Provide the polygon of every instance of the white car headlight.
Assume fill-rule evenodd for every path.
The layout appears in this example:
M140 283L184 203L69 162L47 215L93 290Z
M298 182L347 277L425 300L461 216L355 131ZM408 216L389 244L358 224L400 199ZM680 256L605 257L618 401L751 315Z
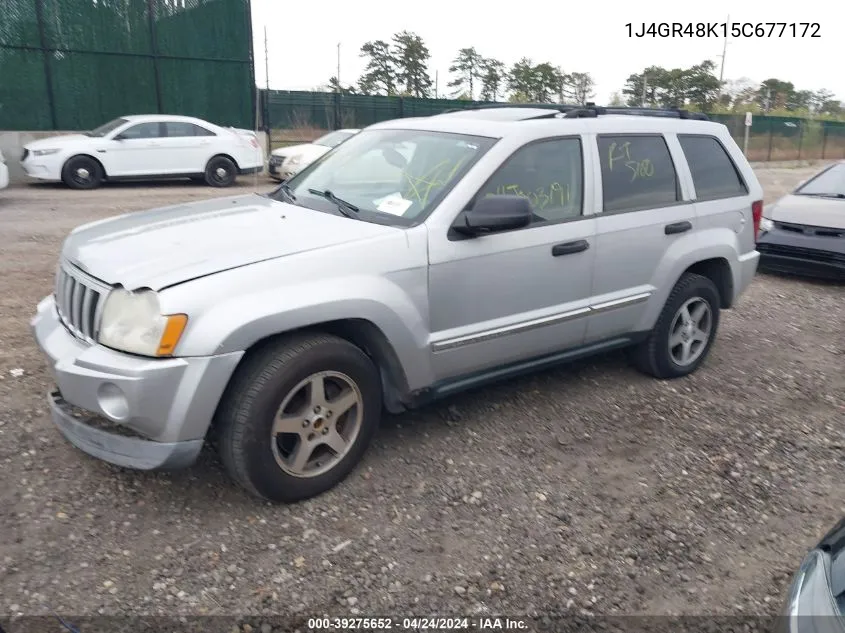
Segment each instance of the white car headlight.
M770 218L762 217L760 223L760 233L765 233L774 230L774 223Z
M293 156L292 156L286 161L288 166L294 166L298 165L301 161L303 156L299 155L295 155Z
M187 323L187 316L183 314L161 315L157 294L153 291L147 290L131 292L119 288L111 291L106 299L102 314L98 339L101 344L114 349L139 355L156 357L171 356Z
M58 153L60 149L55 148L53 149L48 149L32 150L31 153L34 156L44 156L53 154Z

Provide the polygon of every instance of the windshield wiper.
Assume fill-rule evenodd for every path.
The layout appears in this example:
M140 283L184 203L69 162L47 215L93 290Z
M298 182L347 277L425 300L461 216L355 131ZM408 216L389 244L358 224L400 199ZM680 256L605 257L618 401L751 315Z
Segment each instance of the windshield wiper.
M282 192L289 201L290 202L296 204L296 197L293 193L288 183L282 183L277 190Z
M840 198L845 198L845 193L807 193L799 192L799 195L811 196L816 197Z
M322 191L315 189L308 189L309 193L323 197L332 202L337 206L339 212L346 217L351 218L360 219L357 214L360 212L359 208L352 204L338 197L329 190Z

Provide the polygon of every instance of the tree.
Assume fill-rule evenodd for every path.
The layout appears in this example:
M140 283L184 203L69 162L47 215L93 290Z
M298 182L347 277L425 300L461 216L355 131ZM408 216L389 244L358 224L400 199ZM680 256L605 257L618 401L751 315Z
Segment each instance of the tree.
M529 58L523 58L512 65L511 69L507 72L507 85L509 90L513 93L512 98L519 97L519 101L524 102L532 100L535 92L536 83L535 68L532 62Z
M532 97L535 102L540 103L550 103L554 102L554 98L560 94L561 88L565 82L565 76L559 69L547 62L543 62L533 67L532 71L533 87L533 92Z
M456 57L449 68L449 72L458 75L447 85L451 88L455 89L455 94L468 93L471 99L474 98L474 87L482 72L483 64L483 58L474 47L460 49Z
M641 73L629 75L622 93L627 96L628 105L633 106L645 105L667 107L693 105L702 109L707 109L717 101L720 87L719 81L713 73L715 66L711 61L707 60L687 69L667 69L656 66L647 67Z
M487 101L497 101L500 94L504 92L503 85L506 78L505 66L503 62L490 58L486 58L482 60L481 68L482 72L481 77L481 88L480 99Z
M382 40L376 40L365 43L361 48L361 57L369 58L365 71L359 81L360 91L364 94L380 94L393 95L396 91L397 75L396 60L388 43Z
M595 96L594 89L595 83L589 73L574 72L566 76L567 83L570 87L570 94L574 102L579 105L583 105L592 100Z
M620 92L617 91L612 94L608 105L617 107L626 105Z
M339 92L342 94L354 94L354 88L351 86L345 87L340 84L336 76L332 76L329 80L327 86L327 90L331 92Z
M794 91L794 85L790 82L783 81L776 78L769 78L761 83L758 89L755 99L756 102L765 113L772 109L785 109L792 98Z
M404 84L406 93L414 97L428 98L432 87L432 81L429 75L427 66L430 56L430 52L419 35L407 31L403 31L393 36L394 47L392 54L396 68L398 81Z

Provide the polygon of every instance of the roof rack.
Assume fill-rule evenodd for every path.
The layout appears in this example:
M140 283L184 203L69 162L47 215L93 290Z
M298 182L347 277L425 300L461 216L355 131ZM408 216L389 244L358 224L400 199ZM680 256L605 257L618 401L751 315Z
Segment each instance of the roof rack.
M511 109L516 110L523 109L536 111L523 117L515 117L515 120L531 120L541 118L552 118L561 116L565 118L594 118L604 115L625 115L673 118L709 121L707 114L690 112L676 107L664 108L633 107L617 106L597 106L591 101L582 106L565 104L531 103L521 104L486 104L476 105L466 108L454 108L440 113L445 114L460 112L499 109ZM546 110L550 112L536 113L539 110Z
M601 115L624 115L658 117L674 118L709 121L709 117L705 114L701 113L695 113L675 107L667 108L656 108L615 106L611 107L596 106L588 102L584 107L570 110L564 114L564 118L594 118Z

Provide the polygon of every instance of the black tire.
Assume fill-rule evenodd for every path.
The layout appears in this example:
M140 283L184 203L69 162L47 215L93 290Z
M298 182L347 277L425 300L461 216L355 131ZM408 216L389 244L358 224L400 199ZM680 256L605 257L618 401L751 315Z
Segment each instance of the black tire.
M295 502L315 496L332 488L346 478L363 456L379 425L382 408L381 384L378 370L366 354L356 346L338 337L320 334L304 334L284 338L248 357L236 373L218 410L215 420L217 447L224 465L232 478L251 494L275 502ZM350 443L348 451L326 472L310 476L296 476L285 471L277 461L278 437L272 434L275 416L287 396L304 380L317 372L339 372L354 381L361 395L362 410L358 433Z
M237 167L233 161L225 156L214 156L207 164L204 178L207 185L215 187L228 187L234 185L237 175Z
M62 180L69 187L76 189L86 190L98 188L102 182L104 175L101 165L94 159L88 156L81 155L72 157L67 160L62 170Z
M639 370L654 377L662 379L672 379L688 375L695 371L707 358L717 333L719 318L720 300L717 288L709 278L694 273L686 273L678 281L670 294L654 328L647 339L633 349L632 359ZM694 299L704 300L710 310L709 337L695 360L685 365L679 364L673 356L669 346L671 329L681 308Z

